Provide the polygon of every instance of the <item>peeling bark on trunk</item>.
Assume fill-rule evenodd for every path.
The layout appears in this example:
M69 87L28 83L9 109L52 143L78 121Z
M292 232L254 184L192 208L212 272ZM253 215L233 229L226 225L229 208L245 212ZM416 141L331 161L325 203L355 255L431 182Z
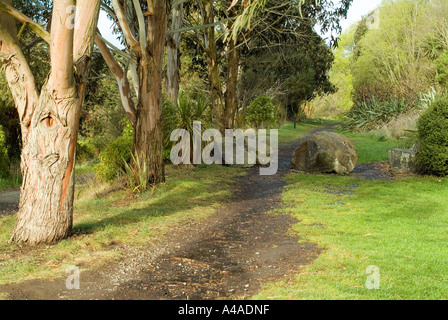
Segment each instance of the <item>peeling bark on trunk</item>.
M135 129L134 146L134 151L138 157L141 165L146 164L147 172L147 182L156 184L164 181L163 150L163 132L162 109L162 71L165 42L165 36L167 25L166 4L166 0L159 0L155 1L148 1L148 5L154 14L148 17L147 26L147 52L143 52L143 56L137 61L137 69L140 88Z
M161 105L161 85L156 85L161 83L161 71L155 70L146 65L139 67L138 71L142 85L139 95L139 105L137 112L136 122L134 136L134 153L138 156L140 164L146 164L147 172L147 182L156 184L164 181L163 154L163 129ZM154 82L154 86L149 84ZM136 166L135 162L133 165Z
M22 161L23 182L17 222L11 240L33 244L40 243L49 243L57 241L66 237L70 234L72 226L74 185L74 161L79 119L79 111L80 100L76 89L66 96L55 98L52 94L54 87L51 82L47 82L41 93L27 137L23 140Z
M147 12L142 12L139 2L135 0L124 2L117 0L111 0L112 4L128 48L136 59L130 62L130 69L132 76L132 83L137 95L137 102L135 106L128 109L132 111L126 113L136 119L132 121L134 128L134 153L139 161L130 164L137 170L138 163L146 168L147 173L145 177L148 183L158 183L164 181L163 152L162 92L162 71L167 23L167 0L147 0ZM131 106L131 101L129 85L125 75L116 70L116 62L110 61L113 57L109 53L102 50L103 55L117 78L124 107ZM126 16L126 9L132 6L135 11L135 17L138 22L138 35L134 35L130 27L132 17ZM135 176L137 182L143 177Z

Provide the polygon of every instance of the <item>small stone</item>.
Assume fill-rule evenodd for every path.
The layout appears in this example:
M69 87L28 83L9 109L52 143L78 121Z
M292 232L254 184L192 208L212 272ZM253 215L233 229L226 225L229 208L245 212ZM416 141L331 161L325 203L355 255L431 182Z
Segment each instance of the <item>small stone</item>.
M389 161L391 168L391 170L397 173L417 173L420 171L416 162L416 157L418 150L417 145L412 149L389 149L388 156L389 154Z

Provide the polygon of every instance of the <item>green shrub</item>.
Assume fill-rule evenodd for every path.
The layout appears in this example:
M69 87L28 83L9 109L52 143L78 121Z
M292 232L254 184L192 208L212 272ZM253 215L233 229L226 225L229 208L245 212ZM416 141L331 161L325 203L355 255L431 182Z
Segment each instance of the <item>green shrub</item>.
M265 94L258 97L251 102L246 111L245 117L245 121L247 125L257 128L268 128L272 126L276 126L278 123L278 115L277 108L274 104L272 100L268 95Z
M0 178L7 178L10 176L9 163L8 155L7 151L5 133L4 135L3 129L0 125Z
M81 136L77 143L76 154L76 160L81 163L90 160L94 158L95 154L95 147L93 143L92 144L91 139L82 139Z
M131 161L131 156L133 144L133 129L131 125L125 127L122 135L114 140L100 153L99 158L99 163L95 166L94 170L100 180L107 181L112 181L120 174L125 170L123 158L127 162Z
M423 113L418 122L418 134L421 145L417 157L417 161L420 167L427 173L434 174L440 176L448 176L448 96L445 95L438 98L433 102L430 108Z

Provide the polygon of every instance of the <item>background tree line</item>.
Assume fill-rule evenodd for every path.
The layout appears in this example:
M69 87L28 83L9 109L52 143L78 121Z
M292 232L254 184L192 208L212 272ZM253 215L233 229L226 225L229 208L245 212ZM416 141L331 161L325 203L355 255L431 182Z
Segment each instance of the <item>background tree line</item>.
M414 130L420 113L427 107L426 100L435 93L440 94L446 89L448 34L448 5L446 1L432 0L428 1L418 0L409 1L401 0L384 0L379 8L353 26L341 36L340 45L334 52L335 62L330 72L330 80L340 89L334 94L320 96L311 104L317 107L317 115L337 115L351 110L347 115L347 128L361 130L383 129L384 134L398 137L406 134L405 129ZM370 24L374 15L379 20L374 29Z
M416 161L421 172L445 177L448 173L448 102L447 97L448 81L448 2L439 0L384 0L380 6L341 36L341 45L334 51L335 59L329 79L339 87L339 91L333 94L321 95L310 104L317 109L316 116L330 116L344 121L343 127L348 130L373 132L381 139L397 138L408 143L416 152Z

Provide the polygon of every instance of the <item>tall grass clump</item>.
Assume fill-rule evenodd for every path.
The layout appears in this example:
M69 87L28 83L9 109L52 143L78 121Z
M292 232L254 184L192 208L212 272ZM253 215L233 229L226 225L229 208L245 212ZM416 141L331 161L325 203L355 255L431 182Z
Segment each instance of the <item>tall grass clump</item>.
M114 180L119 174L123 172L124 168L123 159L125 159L128 163L131 159L131 155L133 143L133 127L129 124L125 128L122 135L114 140L100 153L99 158L99 163L95 166L94 171L99 179L103 181L109 182Z
M128 187L135 193L138 192L143 192L147 190L148 186L148 172L147 168L146 163L141 163L139 158L136 153L135 155L131 153L132 163L133 164L129 164L127 160L123 156L122 159L124 167L123 173L126 178Z
M181 90L179 94L177 103L173 103L165 100L163 104L164 130L164 155L165 159L169 159L171 149L177 142L170 141L171 134L174 130L179 129L187 130L191 137L193 135L194 127L193 125L194 121L200 121L203 129L212 128L211 111L211 102L204 93L192 93Z
M347 118L342 128L354 131L371 131L387 123L393 119L411 110L411 109L405 100L394 100L382 102L373 97L370 100L357 102L351 110L346 115Z

